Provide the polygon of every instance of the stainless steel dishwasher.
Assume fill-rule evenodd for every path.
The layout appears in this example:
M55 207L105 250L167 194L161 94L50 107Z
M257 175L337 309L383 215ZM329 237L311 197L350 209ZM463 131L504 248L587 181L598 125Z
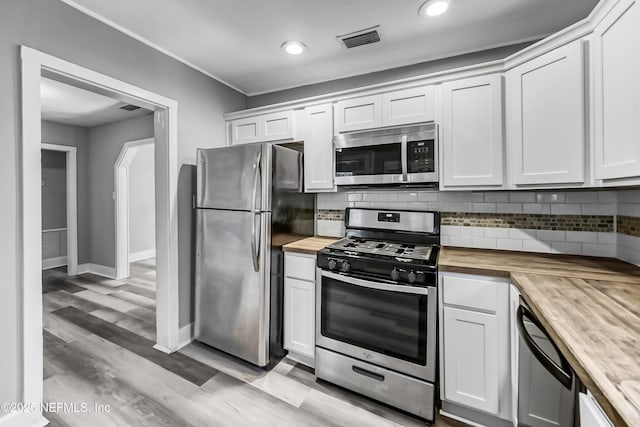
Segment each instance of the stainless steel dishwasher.
M578 386L578 381L568 362L559 351L540 322L520 296L520 302L516 314L516 321L519 334L518 393L518 427L574 427L576 420L575 410Z

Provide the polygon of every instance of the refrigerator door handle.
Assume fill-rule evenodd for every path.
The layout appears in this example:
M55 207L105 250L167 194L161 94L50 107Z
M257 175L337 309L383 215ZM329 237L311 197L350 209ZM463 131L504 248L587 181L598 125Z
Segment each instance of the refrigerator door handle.
M252 195L253 205L253 212L260 212L260 207L256 208L256 204L258 191L258 183L260 176L261 171L261 167L262 149L258 153L254 166L254 170L255 174L254 179L254 183Z
M254 212L253 217L251 223L251 251L253 263L254 271L258 272L260 268L259 261L260 256L260 252L259 245L262 242L256 242L256 217L260 218L260 212Z

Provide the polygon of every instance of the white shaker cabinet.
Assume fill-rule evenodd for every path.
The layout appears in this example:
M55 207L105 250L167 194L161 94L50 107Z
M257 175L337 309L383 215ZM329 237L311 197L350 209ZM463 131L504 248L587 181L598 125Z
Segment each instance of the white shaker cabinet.
M433 85L419 87L397 91L384 93L382 97L382 110L383 114L382 119L383 126L392 126L431 121L435 120L435 90Z
M442 178L442 188L482 186L486 187L495 186L499 187L504 184L503 163L503 123L502 78L501 73L447 82L442 85L441 137L440 146L443 151Z
M614 6L594 30L592 55L595 143L595 179L615 179L640 176L640 5L638 0L622 0Z
M405 125L435 120L435 90L433 85L400 90L339 101L334 106L334 130L336 134L382 127Z
M444 367L445 399L459 403L491 413L497 414L499 406L498 397L498 346L497 315L445 306L443 319L444 325Z
M346 132L382 127L382 95L373 95L345 100L337 102L334 106L334 125L336 134Z
M284 348L290 351L288 357L313 368L315 355L315 317L316 257L312 255L287 252L285 256L284 301Z
M443 401L443 409L452 414L476 423L498 425L512 420L511 367L509 309L509 284L507 279L456 273L440 273L440 347L441 397ZM456 408L465 408L460 413L456 413Z
M305 192L337 191L333 183L334 173L333 125L333 123L331 103L317 106L305 108L304 119L305 124L304 133L304 170Z
M294 115L292 110L273 113L232 120L230 123L230 145L234 145L259 142L263 142L292 139L294 135Z
M581 40L576 40L517 66L507 71L506 76L508 146L510 150L510 163L513 185L571 184L579 184L585 182L585 105L583 49Z
M236 145L240 144L253 143L261 141L261 133L262 121L260 116L255 116L234 120L230 122L230 145Z
M602 410L590 393L585 393L579 392L579 399L580 427L613 427L613 424Z

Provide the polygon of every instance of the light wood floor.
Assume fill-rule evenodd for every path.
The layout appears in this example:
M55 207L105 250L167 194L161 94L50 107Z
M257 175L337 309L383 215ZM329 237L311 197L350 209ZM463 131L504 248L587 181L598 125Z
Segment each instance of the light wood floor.
M312 369L285 359L268 373L196 342L170 356L152 349L155 336L155 272L154 259L132 264L130 279L115 281L88 274L68 278L63 268L43 272L44 328L44 400L49 403L62 402L67 404L66 411L44 413L51 426L266 426L425 426L423 421L379 403L325 382L315 382ZM438 427L461 427L461 423L439 417L434 425ZM95 409L109 407L109 413Z

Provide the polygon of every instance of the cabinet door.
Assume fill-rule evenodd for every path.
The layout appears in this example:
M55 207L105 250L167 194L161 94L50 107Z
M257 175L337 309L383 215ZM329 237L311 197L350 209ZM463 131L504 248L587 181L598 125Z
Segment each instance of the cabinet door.
M293 138L293 116L292 111L285 111L281 112L263 115L261 119L262 127L262 141L270 141Z
M613 425L597 404L591 395L583 393L579 393L579 401L580 423L580 427L612 427Z
M623 0L616 5L596 28L593 34L593 57L595 145L595 179L622 178L640 176L640 6L636 0Z
M314 358L315 345L315 283L286 277L284 283L284 311L285 315L284 326L284 347L299 354L310 358Z
M584 182L585 145L584 102L584 67L581 41L577 40L509 70L506 75L508 108L507 112L508 142L511 153L511 167L514 184L545 184L578 183Z
M383 126L391 126L430 121L435 120L435 94L434 85L386 93L382 96L382 122Z
M334 126L335 124L335 132L339 133L382 127L382 95L374 95L341 101L337 102L334 107L335 115Z
M442 119L443 175L443 186L494 186L503 184L503 117L502 94L502 76L497 74L444 83L442 87Z
M234 120L231 123L231 144L233 145L258 142L262 139L261 130L262 123L261 116L256 116Z
M497 319L496 315L459 309L450 307L444 307L443 312L444 350L444 395L446 400L498 415L499 409L498 336Z
M305 109L305 119L306 125L304 141L304 169L305 191L309 192L324 191L335 191L333 180L334 172L334 159L332 119L332 104L325 104L318 106Z

